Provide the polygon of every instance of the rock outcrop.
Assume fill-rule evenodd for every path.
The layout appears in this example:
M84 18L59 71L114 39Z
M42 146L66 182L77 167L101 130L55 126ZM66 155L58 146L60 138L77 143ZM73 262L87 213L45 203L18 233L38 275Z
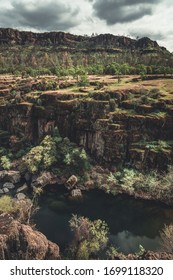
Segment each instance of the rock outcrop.
M121 166L129 161L131 165L140 170L148 169L161 169L166 170L167 166L172 164L173 158L173 133L172 128L173 124L172 97L171 92L156 98L152 98L152 92L148 94L150 104L141 103L141 92L139 88L129 89L119 90L107 90L100 92L95 91L92 95L88 93L64 92L57 90L51 91L45 91L38 97L42 105L39 106L33 102L22 102L19 104L8 104L8 106L0 105L0 129L10 135L16 135L20 129L21 137L26 138L32 142L37 142L48 134L52 134L55 127L58 127L61 137L67 137L72 141L82 146L96 159L101 163L107 163L112 165ZM133 94L133 100L129 97ZM12 182L9 178L8 182ZM11 84L11 79L8 83Z
M59 249L58 245L51 242L40 232L33 229L30 225L26 225L12 219L12 217L8 214L1 214L0 217L0 259L3 260L51 260L60 258Z
M36 176L37 177L32 176L34 177L31 183L31 187L33 188L37 188L38 187L43 188L47 185L52 185L57 183L57 178L53 173L49 172L48 172L44 171L46 172L41 172L38 177Z
M117 254L114 258L116 260L173 260L173 254L164 252L157 252L149 251L145 251L142 255L132 254L125 255L121 253Z
M64 46L71 48L76 48L76 46L81 49L85 47L85 48L93 50L95 48L101 50L101 48L106 49L109 51L114 48L135 50L133 49L145 49L149 47L153 47L159 49L157 42L153 41L146 37L142 38L138 40L133 39L123 36L117 36L110 34L102 34L94 36L88 37L90 36L80 36L62 32L54 32L36 33L25 31L19 31L14 29L8 28L0 28L0 44L10 45L14 46L15 45L29 45L27 44L33 45L50 46L50 45L63 47Z
M13 184L19 183L21 179L21 176L19 171L12 170L8 171L6 170L2 170L4 171L0 171L0 181L3 182L9 182Z

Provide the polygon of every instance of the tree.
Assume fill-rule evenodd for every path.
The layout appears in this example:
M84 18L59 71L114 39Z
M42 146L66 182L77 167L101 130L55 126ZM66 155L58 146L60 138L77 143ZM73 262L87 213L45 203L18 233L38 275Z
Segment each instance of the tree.
M72 257L76 259L88 259L93 256L91 255L96 255L100 252L106 247L108 240L108 229L107 224L103 221L99 219L100 220L91 221L87 218L75 215L73 215L69 223L70 223L70 227L74 234L74 240L72 245L71 248Z
M121 68L121 73L124 75L126 75L130 73L130 67L128 63L125 63L121 65L120 70Z
M23 157L23 160L26 166L31 173L37 173L40 169L44 168L46 169L53 165L55 163L56 159L56 145L52 137L48 135L47 135L40 144L40 145L33 148L30 151L27 155Z
M89 85L89 81L87 75L86 74L81 76L80 75L80 79L78 83L79 86L85 87Z
M137 74L141 75L142 77L146 75L147 73L147 66L146 66L143 64L139 64L136 66L136 70Z

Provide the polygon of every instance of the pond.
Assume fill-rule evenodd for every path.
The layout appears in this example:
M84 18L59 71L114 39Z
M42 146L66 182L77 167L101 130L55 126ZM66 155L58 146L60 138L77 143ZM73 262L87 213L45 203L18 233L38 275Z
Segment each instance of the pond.
M112 196L104 193L103 191L95 190L84 192L82 198L77 200L69 197L63 187L58 187L58 191L54 192L45 192L39 200L39 204L40 208L34 219L37 226L37 229L47 236L48 239L58 244L62 250L67 247L72 238L72 234L69 225L69 221L74 213L88 218L92 220L99 219L104 220L109 227L110 239L114 246L124 253L137 252L140 244L146 249L156 251L160 249L160 232L163 228L165 224L173 223L173 208L163 205L163 204L150 201L138 200L125 195Z

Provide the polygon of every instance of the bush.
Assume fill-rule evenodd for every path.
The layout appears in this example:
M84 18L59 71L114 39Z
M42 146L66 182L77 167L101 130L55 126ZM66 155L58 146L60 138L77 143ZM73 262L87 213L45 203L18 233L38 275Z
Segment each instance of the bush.
M78 148L75 144L71 143L69 139L60 137L58 131L55 130L53 137L48 135L47 135L39 145L31 149L23 158L23 162L27 168L30 173L36 173L42 170L49 169L58 171L58 173L63 173L68 176L72 173L81 174L90 168L89 160L87 155L84 149Z
M106 247L108 240L108 229L107 224L103 221L99 220L91 221L87 218L83 217L78 217L77 215L73 215L69 223L70 223L70 227L71 229L74 233L74 239L72 247L71 245L71 249L72 257L75 259L88 259L93 255L95 255L99 253Z
M75 148L65 154L64 161L65 164L71 166L69 167L74 168L77 173L81 172L82 171L87 170L89 167L88 158L86 153L84 149L80 150L79 148Z
M79 77L81 78L80 79L78 83L78 86L80 86L84 87L89 85L89 81L87 75L83 75Z
M5 170L9 170L11 167L11 163L10 159L6 156L5 155L1 157L1 165Z
M56 145L52 137L50 136L46 136L42 142L41 141L40 146L37 146L31 149L29 153L25 156L23 158L25 164L29 171L29 172L34 173L36 173L40 170L44 168L46 169L53 165L55 163L56 159Z
M16 211L17 210L17 206L14 201L14 199L7 195L5 195L1 197L0 200L0 212L3 213L11 213Z

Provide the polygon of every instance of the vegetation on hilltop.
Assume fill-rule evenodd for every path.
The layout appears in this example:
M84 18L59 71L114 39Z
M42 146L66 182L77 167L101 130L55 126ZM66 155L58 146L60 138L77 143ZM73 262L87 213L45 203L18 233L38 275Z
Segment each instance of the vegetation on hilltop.
M157 42L153 41L148 38L143 38L136 40L121 36L116 36L109 34L102 34L95 36L78 36L67 33L58 32L39 34L25 32L21 32L11 29L1 29L0 44L0 73L11 73L15 74L19 72L25 72L30 75L46 74L67 75L74 73L80 68L84 69L86 73L93 74L143 74L172 74L172 67L173 57L171 53L164 48L159 46Z

